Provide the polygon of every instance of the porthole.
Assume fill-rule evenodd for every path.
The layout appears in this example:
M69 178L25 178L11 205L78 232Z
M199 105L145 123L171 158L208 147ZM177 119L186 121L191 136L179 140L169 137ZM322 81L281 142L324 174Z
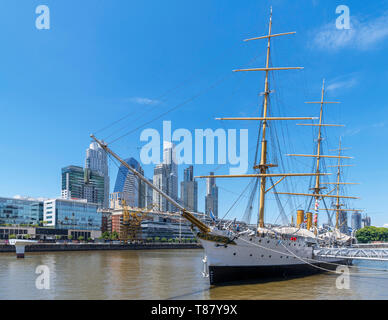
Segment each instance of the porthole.
M271 255L269 255L269 258L271 258Z
M249 255L252 256L252 254Z
M234 257L236 254L237 253L233 253Z
M268 241L267 239L267 243L270 243L269 239Z
M261 257L263 258L264 256L262 253Z

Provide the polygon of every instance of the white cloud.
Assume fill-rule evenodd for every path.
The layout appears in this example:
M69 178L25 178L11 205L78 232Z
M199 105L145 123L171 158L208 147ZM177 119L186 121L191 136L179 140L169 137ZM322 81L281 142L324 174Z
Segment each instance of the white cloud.
M339 80L335 80L328 85L326 89L328 91L333 91L339 89L346 89L351 88L358 84L358 82L357 78L351 78L349 79Z
M387 223L383 225L383 227L388 228L388 223Z
M363 50L371 49L374 45L388 37L388 13L384 13L383 15L372 20L362 21L354 16L350 16L350 21L351 29L337 29L336 26L335 20L323 26L314 32L313 46L321 49L336 50L348 47Z
M358 128L354 129L350 129L345 131L344 136L353 136L361 132L362 129L361 128Z
M381 122L373 124L373 127L376 128L380 128L385 127L386 123L384 122Z
M143 97L132 97L134 98L130 98L129 101L134 103L146 105L150 105L159 103L159 101L157 100L147 98Z

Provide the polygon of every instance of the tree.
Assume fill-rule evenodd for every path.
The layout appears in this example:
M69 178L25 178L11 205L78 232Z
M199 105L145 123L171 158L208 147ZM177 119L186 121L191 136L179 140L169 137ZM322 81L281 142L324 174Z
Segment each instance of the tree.
M68 240L72 240L73 238L72 234L71 236L70 234L68 237Z
M83 236L79 236L78 239L79 241L83 241L84 239L84 237Z
M111 235L111 240L118 240L119 239L119 235L115 230Z
M106 231L102 234L102 238L106 240L110 239L111 235L108 231Z
M385 227L378 228L373 226L369 226L358 230L355 235L357 239L358 242L363 243L369 243L375 241L387 242L388 240L388 228L383 228Z

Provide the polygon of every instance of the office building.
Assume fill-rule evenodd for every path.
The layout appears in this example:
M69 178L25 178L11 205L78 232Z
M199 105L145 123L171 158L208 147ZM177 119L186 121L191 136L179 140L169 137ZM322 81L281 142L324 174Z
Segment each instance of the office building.
M217 219L218 215L218 188L216 185L215 178L207 178L207 184L205 200L205 213L209 216L211 211ZM210 175L214 175L214 172L210 172Z
M178 202L178 168L176 160L175 145L168 141L164 141L163 146L163 163L157 165L154 169L153 184L159 188L173 199ZM158 207L160 211L175 212L179 210L169 202L166 201L160 194L153 190L153 203Z
M128 206L135 207L145 207L145 202L146 192L145 183L143 182L137 177L125 166L121 165L118 171L115 185L114 189L114 193L120 193L120 198L125 200ZM126 163L141 174L143 175L144 171L138 162L134 158L130 158L125 160Z
M84 168L76 166L68 166L62 169L62 199L86 199L88 202L97 204L102 208L104 204L104 192L105 184L104 177L97 171L90 170L89 168Z
M96 142L92 142L86 152L85 168L89 169L97 172L104 177L104 193L103 208L109 208L109 180L108 161L107 154Z
M364 228L365 227L371 226L371 218L367 216L365 216L362 220Z
M341 233L348 234L349 230L348 225L348 216L346 211L340 211L339 214L339 229Z
M149 185L145 184L144 183L145 187L145 203L144 208L151 209L153 208L153 190ZM153 180L149 179L148 179L150 183L153 183Z
M197 212L198 192L198 185L197 181L194 180L193 170L193 166L192 165L190 166L184 170L184 179L181 183L181 201L183 206L189 210L196 212Z
M39 200L24 198L0 198L0 225L39 225L43 220L43 201Z
M52 227L58 229L87 230L96 230L101 231L102 221L101 213L96 210L100 207L96 204L87 202L87 199L79 200L57 199L53 199L44 201L44 208L43 217L45 226Z
M353 231L357 231L357 230L361 229L362 221L361 213L359 212L353 212L351 218L351 227Z

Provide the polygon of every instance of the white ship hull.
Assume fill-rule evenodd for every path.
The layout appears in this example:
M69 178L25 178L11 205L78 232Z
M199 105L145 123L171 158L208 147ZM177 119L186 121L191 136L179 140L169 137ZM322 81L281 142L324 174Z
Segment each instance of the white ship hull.
M239 280L258 279L279 276L284 276L305 275L335 269L338 264L348 264L352 262L347 259L325 258L318 258L313 256L313 247L300 236L296 241L286 240L281 240L268 237L247 236L243 235L226 245L220 242L199 239L205 251L210 284L214 284Z

